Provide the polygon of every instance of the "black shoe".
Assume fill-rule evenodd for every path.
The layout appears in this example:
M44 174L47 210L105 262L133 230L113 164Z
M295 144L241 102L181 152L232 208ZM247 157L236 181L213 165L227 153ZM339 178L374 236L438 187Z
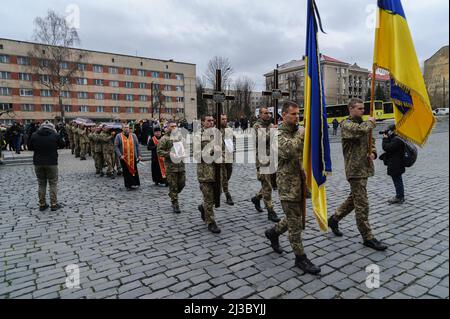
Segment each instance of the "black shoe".
M157 182L154 183L155 186L159 186L159 183Z
M272 249L276 252L276 253L281 254L283 253L283 249L280 247L279 240L279 235L277 235L274 228L272 228L265 231L265 236L270 240Z
M405 200L403 199L405 198L401 198L393 197L393 198L388 200L388 203L391 204L403 204Z
M277 216L276 212L272 209L270 210L268 210L268 218L270 221L278 223L281 219Z
M117 176L121 176L122 175L122 171L117 171Z
M320 267L319 267L315 265L308 259L306 255L301 255L303 256L296 256L295 262L295 266L299 267L301 269L306 273L313 274L311 275L316 275L320 273L321 271Z
M234 202L230 194L226 194L226 204L231 205L229 206L233 206L234 204Z
M57 205L52 205L51 207L51 211L56 211L61 208L63 207L59 204L55 204Z
M199 212L200 210L202 220L205 222L206 221L204 207L203 209L203 205L199 205L198 208Z
M40 206L39 209L40 211L44 211L50 207L48 204L43 205L45 206Z
M338 221L337 221L331 216L328 220L328 225L329 227L336 236L341 237L343 236L343 233L339 230Z
M100 177L103 177L105 174L102 172L100 172Z
M219 229L216 223L212 223L208 225L208 230L212 232L213 233L217 234L221 233L220 227Z
M253 197L251 200L254 205L255 205L255 209L259 212L263 212L263 208L262 210L260 203L260 199L257 197Z
M172 205L173 211L175 214L180 214L181 212L178 204L174 204Z
M81 157L80 160L83 161L88 160L84 157Z
M374 249L378 251L385 251L387 248L388 247L384 244L378 241L377 239L373 238L374 239L364 241L363 245L370 248Z

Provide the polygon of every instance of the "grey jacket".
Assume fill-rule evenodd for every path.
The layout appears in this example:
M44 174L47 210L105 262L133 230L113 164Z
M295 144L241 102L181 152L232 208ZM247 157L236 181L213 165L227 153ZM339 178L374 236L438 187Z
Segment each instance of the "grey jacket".
M122 136L123 133L121 133L116 136L114 145L115 145L114 149L117 156L119 158L123 155ZM132 132L135 151L134 149L135 158L140 157L141 155L139 142L137 136L133 133Z

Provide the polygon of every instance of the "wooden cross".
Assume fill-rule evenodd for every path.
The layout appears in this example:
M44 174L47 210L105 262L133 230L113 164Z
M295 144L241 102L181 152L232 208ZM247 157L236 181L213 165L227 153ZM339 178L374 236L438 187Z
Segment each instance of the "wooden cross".
M221 117L223 110L222 103L227 100L231 101L236 98L233 96L227 96L222 90L222 73L220 69L216 69L216 86L213 94L202 94L203 99L209 100L213 100L216 104L216 127L220 133L221 127ZM221 164L215 164L215 177L214 196L215 206L216 208L220 207L221 183ZM224 146L222 142L221 143L222 150Z
M275 125L278 125L278 100L285 96L289 96L289 92L284 92L279 89L279 83L278 76L279 74L278 69L274 69L273 78L274 76L274 84L272 90L273 91L263 91L262 94L264 96L271 96L272 100L274 104L274 119Z

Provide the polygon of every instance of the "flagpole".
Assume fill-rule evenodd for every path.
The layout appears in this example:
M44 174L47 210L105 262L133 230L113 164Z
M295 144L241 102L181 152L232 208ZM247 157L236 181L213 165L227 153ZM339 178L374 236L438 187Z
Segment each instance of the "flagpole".
M375 64L373 65L372 74L371 92L370 109L370 115L368 116L373 117L374 115L374 106L375 90L376 72L377 68ZM368 153L369 159L371 154L373 143L373 132L371 129L369 136L369 142Z

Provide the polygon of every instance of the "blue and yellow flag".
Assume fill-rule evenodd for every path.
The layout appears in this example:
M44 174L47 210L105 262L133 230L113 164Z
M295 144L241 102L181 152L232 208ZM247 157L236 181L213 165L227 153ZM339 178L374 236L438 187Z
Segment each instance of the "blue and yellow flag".
M412 39L405 14L400 0L378 0L378 23L375 35L374 64L374 68L380 68L390 72L391 79L391 98L395 106L394 113L396 124L396 131L403 137L421 146L425 143L435 123L435 119L432 112L429 98Z
M305 139L304 141L303 164L305 170L308 188L311 190L313 210L321 230L325 232L328 228L327 219L327 205L325 185L327 174L331 173L331 167L330 150L326 112L325 96L324 96L322 72L317 38L318 28L318 20L320 24L320 17L314 0L308 0L307 17L307 37L305 61L305 83L304 106Z

